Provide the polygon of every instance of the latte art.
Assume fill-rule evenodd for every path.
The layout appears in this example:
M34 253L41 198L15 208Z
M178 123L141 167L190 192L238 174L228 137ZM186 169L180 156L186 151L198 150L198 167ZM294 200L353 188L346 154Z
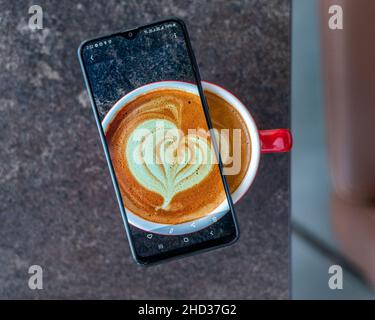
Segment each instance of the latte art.
M159 89L142 95L123 106L118 113L114 116L106 130L106 137L116 177L126 209L146 220L163 224L178 224L198 219L210 213L224 201L226 197L210 136L207 134L208 129L206 120L198 92L192 93L176 89Z
M176 194L200 183L210 172L213 166L212 161L212 150L210 145L204 135L194 134L189 134L186 136L177 128L175 124L167 120L159 119L145 120L134 130L129 139L126 148L125 156L131 172L139 183L147 189L155 192L159 194L163 197L163 202L161 206L155 209L160 209L168 210L171 201Z

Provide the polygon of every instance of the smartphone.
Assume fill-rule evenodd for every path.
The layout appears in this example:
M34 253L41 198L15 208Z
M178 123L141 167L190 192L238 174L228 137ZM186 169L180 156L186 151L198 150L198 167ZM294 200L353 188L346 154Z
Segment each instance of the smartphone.
M233 243L239 236L238 228L229 189L222 173L222 165L212 133L212 128L198 70L185 24L181 20L173 18L105 36L83 42L78 49L78 54L107 161L133 256L136 262L146 265L219 247Z

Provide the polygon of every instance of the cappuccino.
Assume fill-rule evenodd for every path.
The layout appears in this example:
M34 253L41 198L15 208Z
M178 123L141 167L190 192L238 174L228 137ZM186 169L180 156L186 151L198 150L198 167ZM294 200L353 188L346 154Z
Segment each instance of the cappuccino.
M128 210L146 220L162 224L178 224L198 219L210 213L222 203L226 198L218 166L211 161L214 157L214 152L209 135L204 113L199 96L182 90L172 89L159 89L140 96L123 106L118 113L114 116L105 133L114 169L123 199L124 204Z

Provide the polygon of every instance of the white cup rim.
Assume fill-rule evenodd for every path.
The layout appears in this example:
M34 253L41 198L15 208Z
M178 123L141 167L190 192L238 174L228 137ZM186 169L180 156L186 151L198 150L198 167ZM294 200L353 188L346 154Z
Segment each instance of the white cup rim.
M237 203L245 194L250 187L256 175L258 169L260 158L260 142L258 130L254 120L244 104L235 96L230 92L223 88L215 84L206 81L202 81L203 90L207 90L221 97L234 107L238 111L245 122L251 138L251 158L249 167L243 180L236 190L232 193L232 199L233 203ZM203 217L196 220L179 224L173 225L162 224L149 221L142 218L135 214L125 207L128 222L142 230L165 235L180 235L194 232L205 228L222 217L225 213L222 209L227 205L227 201L225 201L211 213ZM173 88L199 95L198 90L196 85L191 83L179 81L160 81L141 86L130 92L118 100L108 112L105 116L102 122L103 131L105 132L113 118L122 108L126 104L142 95L155 90Z
M245 195L252 184L256 176L258 169L260 160L261 150L260 142L259 133L256 123L248 110L244 104L232 93L226 89L216 84L211 83L206 81L202 81L202 86L204 90L207 90L219 96L225 100L237 110L240 114L245 123L250 135L251 145L251 155L249 167L242 182L232 194L232 199L233 203L236 203Z

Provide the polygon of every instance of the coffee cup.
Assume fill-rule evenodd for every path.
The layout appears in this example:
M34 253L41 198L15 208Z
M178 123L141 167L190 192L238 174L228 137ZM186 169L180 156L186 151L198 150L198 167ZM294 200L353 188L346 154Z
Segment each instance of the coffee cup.
M289 129L258 130L255 121L246 107L238 98L227 90L215 84L204 81L202 81L202 86L205 92L211 93L223 100L234 109L239 114L250 137L249 141L250 145L246 150L251 153L247 169L242 178L242 180L232 193L232 197L233 203L237 203L246 193L252 184L257 173L262 153L281 152L286 152L290 150L292 145L292 137ZM128 222L139 229L165 235L177 235L190 233L205 228L214 223L226 213L224 209L228 205L226 200L208 214L196 220L177 224L164 224L144 219L127 208L126 209ZM142 86L132 91L124 96L116 102L106 115L102 122L102 126L105 133L106 133L111 123L122 108L141 96L157 90L170 89L183 91L198 96L200 95L195 84L177 81L161 81Z

